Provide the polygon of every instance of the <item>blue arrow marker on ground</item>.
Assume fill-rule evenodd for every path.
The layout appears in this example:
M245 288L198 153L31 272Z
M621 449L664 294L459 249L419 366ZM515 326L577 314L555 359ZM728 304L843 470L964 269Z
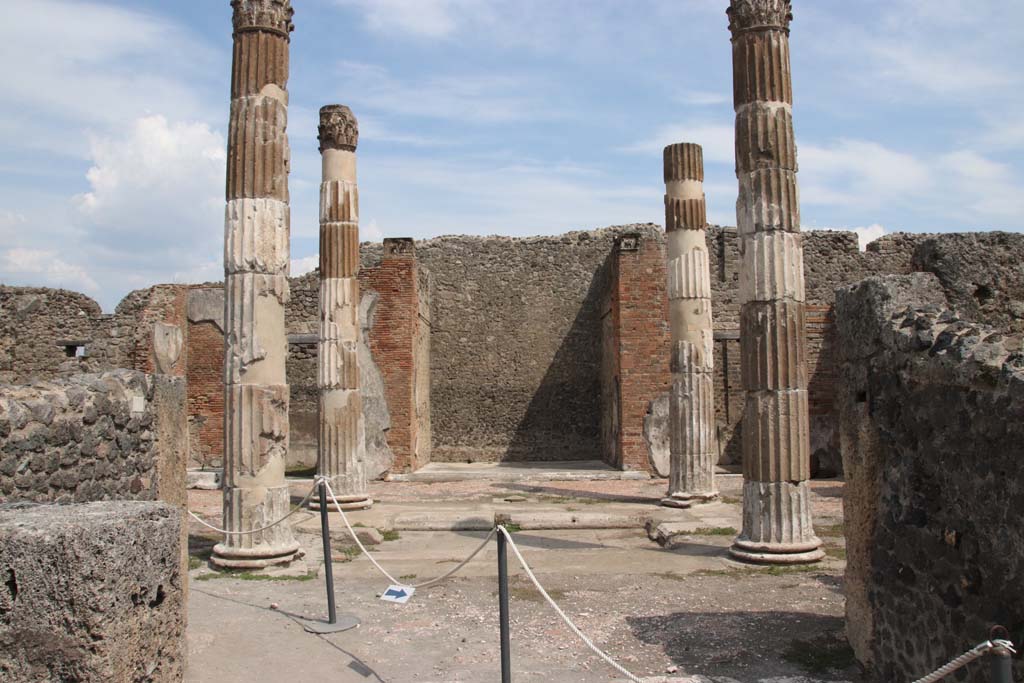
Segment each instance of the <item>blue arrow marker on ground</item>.
M385 592L385 597L392 597L400 599L401 598L406 597L407 594L405 590L400 590L390 589Z

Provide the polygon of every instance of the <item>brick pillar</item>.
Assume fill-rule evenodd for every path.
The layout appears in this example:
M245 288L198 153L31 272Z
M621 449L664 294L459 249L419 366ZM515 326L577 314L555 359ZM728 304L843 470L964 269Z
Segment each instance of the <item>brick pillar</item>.
M615 242L613 261L611 311L618 382L616 464L624 470L651 471L649 451L643 432L644 419L652 402L670 389L668 309L665 287L666 269L665 252L661 244L654 240L645 240L639 233L621 235Z
M417 439L423 438L429 439L429 430L421 436L416 407L417 393L417 364L426 360L417 358L416 348L419 336L430 333L425 330L420 318L419 267L412 238L389 238L384 240L382 259L379 266L362 272L365 285L378 292L380 299L376 308L373 328L369 340L373 357L383 376L391 424L388 434L388 444L394 456L393 470L397 472L411 472L427 463L421 449L417 449Z
M808 403L805 340L805 296L797 179L796 146L793 132L792 89L789 54L789 27L792 17L790 0L731 0L728 16L732 35L736 124L736 169L739 185L737 216L742 265L740 281L741 369L746 399L743 421L743 529L730 552L739 559L758 563L787 564L816 561L824 556L812 525L808 481L810 474Z
M228 531L241 532L267 526L285 516L290 510L290 492L284 476L289 439L289 395L285 367L287 352L284 308L288 300L289 238L290 219L288 185L287 91L289 43L293 11L288 0L232 0L234 41L228 145L225 232L225 388L224 525ZM301 550L289 524L280 524L262 532L241 535L229 534L215 547L212 562L219 567L255 569L292 562Z

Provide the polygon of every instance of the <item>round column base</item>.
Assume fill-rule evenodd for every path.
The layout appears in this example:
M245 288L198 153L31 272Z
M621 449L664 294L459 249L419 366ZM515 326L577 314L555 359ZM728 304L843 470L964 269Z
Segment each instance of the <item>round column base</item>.
M754 543L747 541L737 540L729 551L731 556L736 559L747 563L783 565L808 564L817 562L825 558L825 552L820 548L821 542L816 539L811 542L799 544L776 544Z
M288 564L304 556L299 543L296 541L285 546L277 547L233 548L222 543L215 546L209 562L214 566L221 569L246 569L253 570L264 569L269 567Z
M717 499L719 495L717 491L703 493L673 493L664 498L660 502L661 506L683 509L689 508L695 505L711 502Z

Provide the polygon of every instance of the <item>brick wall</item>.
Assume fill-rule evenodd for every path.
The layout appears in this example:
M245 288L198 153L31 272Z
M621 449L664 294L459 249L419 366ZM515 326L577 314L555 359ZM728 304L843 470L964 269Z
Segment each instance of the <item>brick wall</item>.
M221 468L224 443L223 427L224 395L223 380L224 344L223 334L213 322L188 322L188 353L187 357L190 467Z
M668 309L666 290L666 260L663 242L644 238L641 233L618 237L613 254L610 303L614 334L611 350L617 372L613 373L618 390L616 423L618 427L612 464L626 470L650 470L648 447L643 434L643 422L652 401L669 390L671 381L669 367L670 338L667 319Z

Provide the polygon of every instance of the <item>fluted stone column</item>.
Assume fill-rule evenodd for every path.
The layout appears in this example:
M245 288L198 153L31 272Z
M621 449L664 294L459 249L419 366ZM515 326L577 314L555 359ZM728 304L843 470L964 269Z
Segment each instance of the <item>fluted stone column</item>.
M234 41L228 147L225 237L225 354L224 525L230 532L258 529L284 517L290 510L289 490L285 480L285 464L289 443L289 393L285 373L286 354L285 306L288 299L289 241L287 94L289 43L293 11L288 0L232 0ZM291 562L301 553L288 522L256 534L229 535L215 547L212 562L220 567L253 569Z
M668 494L661 504L672 507L686 507L715 498L714 468L716 464L714 395L713 390L713 333L709 257L706 242L706 212L702 148L697 144L681 143L665 147L664 158L668 292L670 315L671 350L670 366L672 375L669 416L670 450L670 480Z
M741 369L746 401L742 427L744 480L743 529L731 551L736 558L754 562L786 564L815 561L824 556L812 526L808 481L810 474L808 405L804 320L805 303L789 49L789 27L792 17L790 0L732 0L728 13L732 35L736 124L736 166L739 188L737 215L742 266L740 281Z
M322 180L320 196L320 327L318 346L318 384L320 392L318 453L318 473L329 478L339 504L345 509L369 508L373 503L368 495L365 468L365 430L357 356L360 332L358 308L360 299L359 276L358 194L356 179L357 120L349 108L341 105L327 105L320 110L319 140L322 157ZM316 499L311 506L318 509L320 503Z

